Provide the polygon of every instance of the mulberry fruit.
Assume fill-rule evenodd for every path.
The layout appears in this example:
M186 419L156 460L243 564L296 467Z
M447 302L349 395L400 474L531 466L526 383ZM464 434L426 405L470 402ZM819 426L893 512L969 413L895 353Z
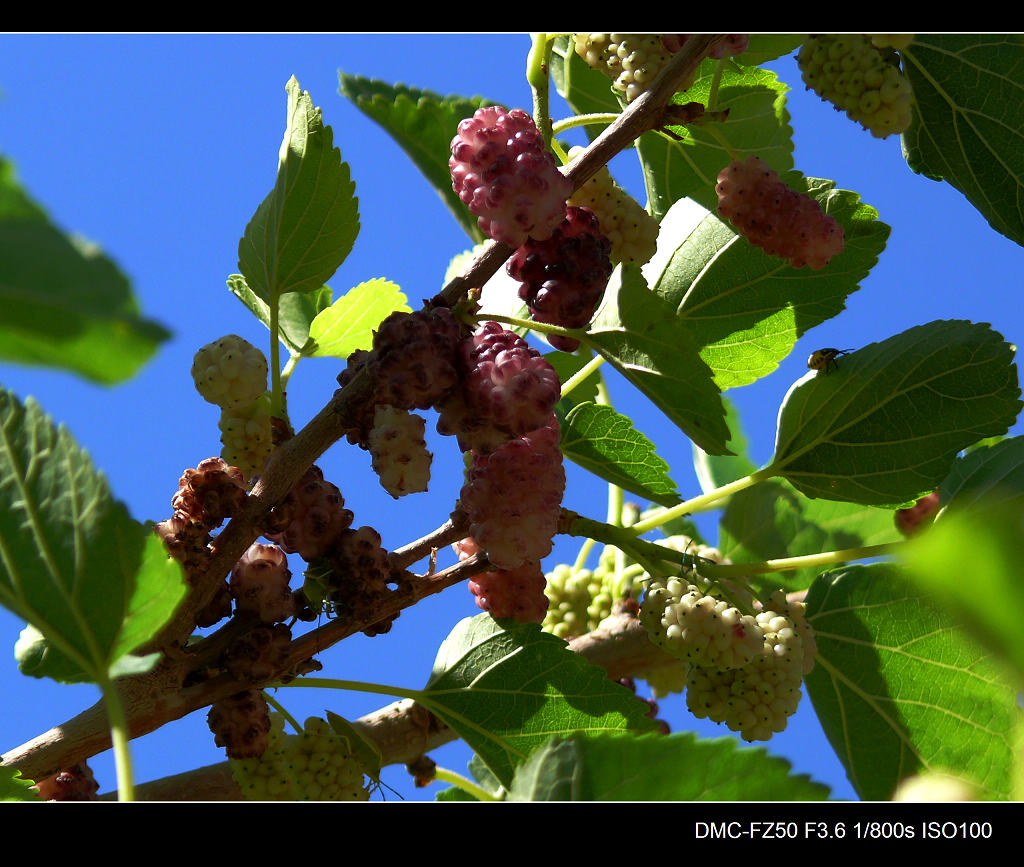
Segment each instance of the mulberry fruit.
M530 239L518 249L508 262L507 269L512 278L521 282L519 296L526 302L535 321L574 329L585 328L603 294L612 271L610 241L602 234L597 217L586 207L569 207L565 219L549 238L543 241ZM550 334L546 339L557 349L572 353L579 345L578 339Z
M545 618L549 603L545 590L546 580L539 561L527 560L514 569L482 572L470 579L468 585L479 608L490 613L496 620L509 618L524 623L541 623ZM482 550L474 539L467 538L453 546L462 561Z
M451 158L449 162L454 191L477 217L480 228L490 238L517 248L529 238L547 239L565 217L565 202L572 190L572 185L559 170L553 155L546 149L542 137L530 115L520 109L507 110L499 106L489 106L477 110L473 116L460 122L457 134L451 142Z
M236 564L231 574L229 585L237 610L255 615L262 623L269 624L286 620L295 614L295 603L289 584L291 577L286 555L278 546L253 543Z
M267 748L271 726L269 711L266 701L259 690L251 689L234 695L213 704L207 716L208 727L214 733L216 746L225 748L229 760L260 756Z
M844 238L842 228L834 218L823 213L817 202L808 195L796 193L780 181L778 174L757 156L750 156L745 162L735 161L720 172L716 189L719 201L718 212L721 217L728 219L745 238L771 255L787 259L794 269L806 266L819 271L836 255L842 251Z
M643 265L651 259L656 251L659 223L633 198L614 181L608 168L604 166L568 199L568 205L587 208L597 216L601 234L611 243L610 258L613 263L632 263ZM584 151L584 147L576 146L570 149L568 156L572 161Z
M907 537L914 536L931 524L940 507L939 491L936 491L917 500L914 506L903 509L896 510L894 518L896 527L900 533Z
M232 334L204 346L196 352L191 370L196 389L205 400L222 408L241 409L251 406L267 389L268 364L262 352L242 338Z
M272 420L270 412L270 392L265 392L251 406L244 408L222 409L218 425L221 432L222 451L221 456L227 462L237 467L249 478L260 474L273 447L272 436Z
M913 113L913 92L908 80L899 69L899 59L893 48L877 48L874 39L862 34L810 36L801 47L797 59L805 85L878 138L904 132L911 124Z
M271 519L276 525L274 529L266 528L263 536L279 545L288 553L297 553L308 563L324 554L343 531L351 525L354 516L350 510L344 508L344 500L338 488L324 479L322 471L314 464L306 472L290 493L271 513Z
M673 577L666 579L652 579L647 589L640 613L640 619L651 641L671 655L694 665L724 669L740 668L751 662L760 651L764 640L763 630L752 615L746 615L725 601L707 594L694 585Z
M376 407L373 427L368 436L368 444L372 459L372 467L377 474L383 487L396 499L408 493L427 491L432 457L424 441L425 421L422 417L384 404Z
M557 530L561 503L565 488L565 475L559 443L559 424L553 414L546 426L511 440L489 454L483 455L475 453L460 495L460 501L469 518L471 535L486 552L491 563L500 569L511 570L530 560L540 560L551 552L553 537Z
M352 753L347 739L335 733L327 722L315 717L306 720L302 732L297 735L285 735L282 715L272 714L268 748L259 757L234 759L230 763L232 774L246 800L269 801L368 801L370 789L364 778L364 770Z

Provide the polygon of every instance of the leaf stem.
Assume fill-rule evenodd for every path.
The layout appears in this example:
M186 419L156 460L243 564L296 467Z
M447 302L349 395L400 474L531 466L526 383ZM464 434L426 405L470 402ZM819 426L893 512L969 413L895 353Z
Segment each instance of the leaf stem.
M453 771L437 766L435 770L435 779L449 783L480 801L496 802L502 800L469 779Z
M563 397L570 393L584 381L605 362L605 358L599 355L595 355L578 371L562 384L560 396Z
M722 578L755 574L789 571L807 568L840 564L893 554L903 546L905 542L892 542L878 545L832 551L817 554L775 559L760 562L722 565L701 562L700 574L712 578Z
M488 313L476 317L477 321L496 321L531 330L544 334L549 334L573 338L583 342L587 342L587 332L583 329L573 329L552 325L500 314L492 314Z
M778 474L769 467L761 470L711 491L690 499L656 514L633 525L629 530L638 535L660 526L675 518L710 509L718 501L759 482L773 477Z
M552 124L552 132L556 135L575 127L590 125L602 124L606 125L615 122L621 116L617 113L591 113L571 117L563 119Z
M270 685L274 688L283 687L308 687L332 689L340 689L378 694L416 700L420 698L423 693L419 690L415 690L394 686L376 684L367 682L328 678L317 678L303 677L287 683L277 683Z
M534 121L542 136L545 146L551 147L552 129L549 108L549 81L548 70L552 43L547 33L533 33L531 49L528 56L526 76L533 95L533 113Z
M115 682L105 676L97 681L102 692L108 719L117 780L119 801L132 802L135 798L132 762L130 752L127 722L121 697Z
M282 417L283 406L282 391L282 379L280 367L279 309L279 295L274 295L269 306L270 321L269 325L270 333L270 352L271 356L269 366L271 374L271 415L278 418Z
M265 700L279 713L283 716L288 723L294 728L297 734L302 734L305 728L274 698L269 693L267 689L261 690Z

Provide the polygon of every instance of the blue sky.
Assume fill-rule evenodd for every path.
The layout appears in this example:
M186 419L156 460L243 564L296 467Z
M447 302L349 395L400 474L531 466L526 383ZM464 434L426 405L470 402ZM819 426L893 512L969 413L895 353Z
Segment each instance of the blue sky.
M353 252L331 283L336 296L367 278L384 277L400 284L414 305L438 291L450 257L468 247L467 239L438 197L384 132L338 94L338 71L530 108L525 72L527 35L380 35L0 36L0 154L13 160L23 185L60 226L99 243L132 280L143 312L175 333L134 380L109 390L60 373L0 364L0 383L21 396L34 395L48 413L66 424L108 476L115 493L139 520L166 518L182 470L219 451L216 409L195 394L189 372L194 351L225 333L236 333L267 350L267 332L224 287L227 276L237 271L237 244L248 219L273 184L285 116L285 84L293 74L321 108L355 180L363 227ZM797 169L858 192L893 229L886 252L841 315L811 331L772 376L728 395L739 406L755 462L771 457L777 407L811 351L822 346L856 347L934 319L964 318L989 323L1013 343L1024 341L1024 312L1020 303L1024 250L993 231L957 190L910 173L896 138L878 141L804 89L792 57L770 65L790 86ZM326 675L410 687L423 685L437 647L458 619L478 613L466 588L460 585L404 613L386 637L350 639L322 655ZM376 484L366 453L338 443L320 462L362 524L377 526L387 547L396 547L442 523L461 486L459 455L452 439L432 438L435 466L430 494L395 502ZM92 686L60 687L20 676L9 653L0 670L7 709L0 721L0 750L6 751L77 712L98 697ZM222 761L202 712L132 743L138 782ZM799 714L767 747L848 799L854 795L806 700ZM613 399L658 446L683 494L697 492L688 441L622 383L612 381ZM291 382L288 405L298 427L331 396L342 361L303 360ZM298 718L329 709L351 719L387 703L378 696L294 689L278 695ZM606 486L571 467L566 506L603 519ZM677 695L661 703L671 727L719 737L721 728L693 720ZM402 768L391 768L383 779L406 798L432 798L437 787L415 791ZM626 153L612 163L619 180L644 201L634 158ZM468 749L453 744L432 754L439 763L464 772ZM0 643L11 649L23 624L0 609ZM104 792L114 787L113 763L108 753L91 761ZM545 566L573 561L579 544L562 537Z

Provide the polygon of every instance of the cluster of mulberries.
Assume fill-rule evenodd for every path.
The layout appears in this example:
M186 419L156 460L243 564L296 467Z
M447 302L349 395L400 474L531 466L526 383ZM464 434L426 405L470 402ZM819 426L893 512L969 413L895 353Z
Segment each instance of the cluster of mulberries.
M81 762L71 767L63 769L54 775L40 780L33 786L40 799L50 801L99 801L98 793L99 785L86 762Z
M264 528L263 536L281 546L288 553L297 553L308 562L320 557L328 550L340 533L351 525L354 517L352 512L344 507L344 499L336 486L325 479L319 467L312 465L284 499L271 512L268 518L271 526Z
M589 65L612 79L614 88L623 95L627 103L632 102L649 88L669 58L683 47L691 34L650 34L578 33L573 36L575 52ZM725 40L707 55L717 59L740 54L748 48L749 38L747 34L729 34ZM692 82L683 82L678 89L685 90Z
M733 224L739 233L769 254L786 259L794 269L806 266L818 271L843 249L843 229L834 218L823 213L818 203L809 196L789 189L779 178L778 174L757 156L751 155L745 162L735 161L720 172L716 188L719 200L718 213Z
M261 755L267 748L271 726L269 708L261 692L255 688L234 695L213 704L207 716L208 726L215 736L215 745L225 748L228 759L243 759Z
M424 436L426 422L421 416L387 405L378 405L375 410L373 426L368 435L368 446L372 459L372 466L384 488L396 499L410 493L427 491L432 457L427 449Z
M219 664L234 678L256 682L265 682L272 678L287 665L291 639L291 629L283 623L259 624L241 636L235 638L221 655Z
M296 735L285 735L283 717L274 713L269 725L268 746L258 757L232 758L230 764L233 776L247 801L367 801L370 792L362 767L352 753L348 740L335 732L326 721L315 717L305 720L303 731Z
M658 221L645 210L641 205L616 183L607 166L603 167L568 199L568 205L587 208L595 214L600 226L600 231L608 240L611 246L610 258L613 263L633 263L641 265L649 261L655 253L659 227ZM585 149L575 145L568 153L570 161L578 157Z
M456 436L462 451L490 452L513 437L519 437L546 425L560 396L561 383L553 367L522 338L495 322L485 322L479 332L461 341L459 353L459 385L437 407L440 414L436 429L443 434Z
M260 472L271 450L271 424L267 391L268 364L262 352L237 335L228 335L203 347L195 354L191 371L196 389L205 400L221 408L220 426L223 458L240 469L248 477Z
M230 577L229 586L237 611L254 615L263 625L285 621L295 614L295 603L290 587L291 574L285 552L279 546L253 543L235 565Z
M544 630L566 640L585 634L597 628L600 623L611 614L614 601L614 549L606 548L605 552L594 570L584 569L574 572L572 565L560 564L546 574L547 584L545 591L550 604L542 626Z
M469 579L468 586L479 608L490 613L496 620L509 618L524 623L539 623L543 621L548 608L548 599L545 593L546 579L538 560L527 560L513 569L503 569L481 572ZM481 546L472 538L466 538L452 545L461 560L465 560L482 550Z
M911 124L913 113L913 93L910 83L900 70L898 54L890 46L880 47L877 41L892 43L890 39L859 34L809 36L796 56L806 86L879 138L904 132Z
M477 110L472 117L461 121L451 144L450 172L454 191L477 218L481 230L490 238L517 248L529 238L547 239L565 217L565 202L573 187L559 170L531 116L521 109L507 110L500 106L489 106Z
M598 303L603 295L612 270L610 241L604 236L595 213L584 207L568 207L565 219L548 239L542 241L531 238L518 248L507 264L508 275L522 284L518 294L527 305L534 321L570 328L584 328L589 322ZM580 346L578 339L550 334L547 339L556 349L571 352Z
M487 454L474 452L459 500L469 519L470 534L487 553L489 561L499 569L512 570L529 561L538 561L550 553L557 528L565 485L565 475L559 443L559 423L552 413L547 425L510 440Z
M323 555L311 563L306 577L317 582L326 601L337 615L353 621L366 622L377 609L381 600L391 593L390 584L400 584L401 576L392 566L379 534L372 527L364 526L357 529L344 529ZM372 636L388 632L397 614L370 624L363 630L365 635Z
M221 457L205 459L195 469L186 469L179 481L179 488L172 500L173 513L171 518L155 524L154 530L164 542L170 555L181 563L191 585L197 586L201 584L210 555L211 532L240 511L247 496L244 477L238 468L227 464ZM231 595L226 582L221 582L209 603L197 613L196 625L200 627L210 626L231 614Z
M735 669L749 664L760 650L764 640L763 632L752 615L746 615L730 604L677 577L650 579L641 608L640 619L651 641L673 656L694 665L723 669Z
M223 408L218 424L222 446L221 456L229 463L237 467L248 477L259 475L273 447L272 432L272 418L270 408L270 391L265 391L250 406L234 409Z
M757 615L756 623L764 638L759 651L745 666L729 669L692 665L686 687L687 706L695 716L726 724L731 730L739 732L745 741L769 740L773 734L784 730L790 717L795 713L800 700L802 678L813 669L816 648L813 632L805 617L803 603L789 603L781 592L775 592Z

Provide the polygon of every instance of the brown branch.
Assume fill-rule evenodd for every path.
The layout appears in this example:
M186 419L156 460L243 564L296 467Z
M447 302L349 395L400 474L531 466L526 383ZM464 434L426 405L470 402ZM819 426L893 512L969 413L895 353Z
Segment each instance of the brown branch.
M381 751L383 765L406 764L456 739L457 735L421 706L407 699L386 706L353 722ZM612 680L627 676L642 676L645 672L679 662L649 641L639 621L630 614L618 614L606 619L601 628L569 642L568 649L604 668ZM242 800L242 794L232 779L229 762L220 763L136 786L136 797L140 800ZM109 793L103 797L113 800L116 794Z

